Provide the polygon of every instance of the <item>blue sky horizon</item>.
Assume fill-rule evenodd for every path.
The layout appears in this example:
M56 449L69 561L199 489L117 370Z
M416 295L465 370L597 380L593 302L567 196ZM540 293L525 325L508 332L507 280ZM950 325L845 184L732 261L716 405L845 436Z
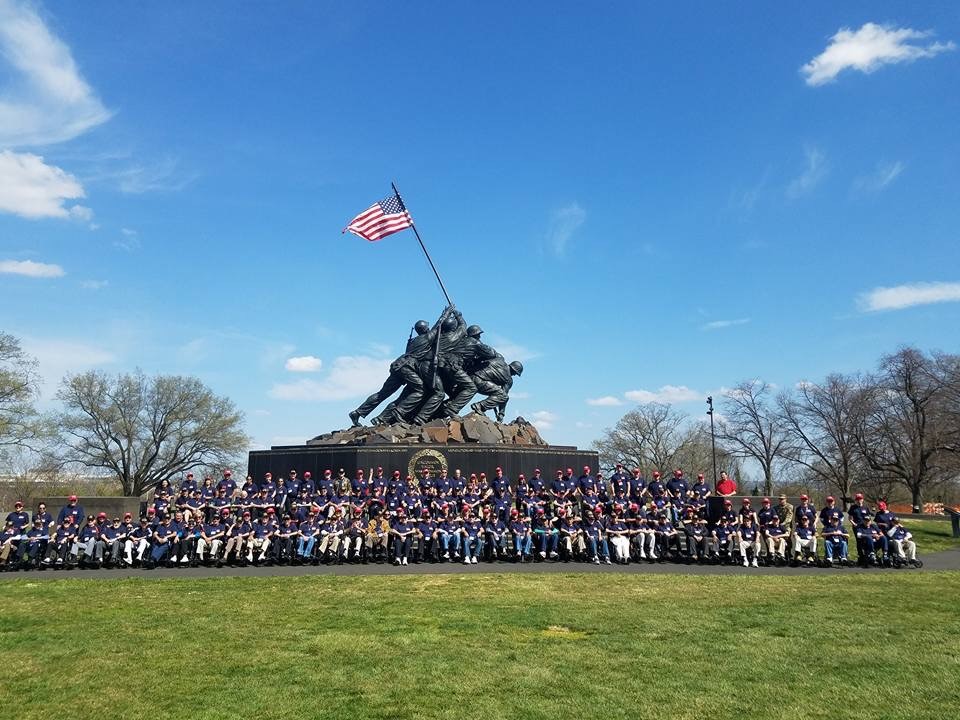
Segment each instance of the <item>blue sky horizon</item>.
M445 301L410 230L373 243L340 232L352 217L398 185L457 307L508 359L525 363L506 413L534 421L550 443L587 446L638 402L663 401L702 418L705 396L755 377L785 388L835 372L870 371L881 355L906 344L956 353L960 302L960 142L955 128L960 114L960 9L948 4L812 3L796 6L689 4L608 6L531 3L498 14L496 5L287 3L277 5L0 2L0 301L5 310L0 328L17 336L40 363L46 407L64 373L91 370L193 374L244 409L255 448L294 443L348 424L347 413L379 385L416 319L435 320Z

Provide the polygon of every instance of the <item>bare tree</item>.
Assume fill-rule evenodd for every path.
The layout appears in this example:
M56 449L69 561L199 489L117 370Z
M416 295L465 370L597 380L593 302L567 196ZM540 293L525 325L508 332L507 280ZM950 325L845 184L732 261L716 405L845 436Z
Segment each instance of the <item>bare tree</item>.
M938 464L939 455L949 449L949 439L936 420L944 399L943 380L935 370L933 361L915 348L905 347L895 353L882 357L878 372L863 392L864 409L856 430L856 438L861 452L871 470L895 478L910 490L914 512L921 512L924 492L932 486L949 478Z
M820 384L806 382L799 385L794 393L781 393L777 400L782 426L787 439L781 450L785 458L808 469L813 478L836 490L844 498L850 498L853 484L863 478L864 465L855 433L860 405L860 387L856 378L832 373Z
M717 435L726 445L730 452L737 456L754 460L760 465L764 479L764 494L771 494L773 486L774 467L783 454L786 438L779 415L770 405L771 385L759 380L744 381L725 393L722 408L723 417Z
M46 435L45 427L34 405L39 393L39 376L36 369L36 361L24 352L17 337L0 331L0 454L19 448L38 449Z
M670 468L677 453L683 446L685 434L681 428L687 419L686 415L666 404L648 403L628 412L619 420L614 428L605 430L601 439L594 442L593 447L600 453L602 466L611 467L618 462L629 468L639 468L646 474L653 470Z
M126 495L139 495L164 480L201 466L222 466L236 459L247 448L249 440L243 430L243 415L229 399L218 397L196 378L177 376L145 377L140 371L111 378L99 371L65 377L58 395L65 408L58 418L65 459L92 468L104 468L115 474Z

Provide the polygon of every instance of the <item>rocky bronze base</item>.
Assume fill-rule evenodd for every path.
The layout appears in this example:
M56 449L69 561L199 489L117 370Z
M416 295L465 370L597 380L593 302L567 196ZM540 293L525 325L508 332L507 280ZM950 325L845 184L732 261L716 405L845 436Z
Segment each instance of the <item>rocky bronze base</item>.
M533 425L520 417L510 423L501 424L475 413L462 418L433 421L422 426L399 423L387 426L357 427L317 436L302 446L279 446L249 453L248 474L259 481L266 472L285 477L294 469L301 475L308 470L316 480L329 468L335 476L341 468L351 478L359 468L369 472L380 466L388 478L397 469L404 475L418 477L425 468L436 474L460 469L465 476L484 472L490 478L499 466L514 483L521 472L531 478L534 469L540 468L544 479L552 479L557 469L573 468L577 476L585 464L596 470L598 466L597 452L580 450L575 447L547 445Z
M498 423L480 413L472 413L462 418L438 419L422 425L402 423L370 427L359 426L324 434L307 441L308 446L406 444L448 444L471 443L535 446L548 446L534 426L520 416L510 423Z

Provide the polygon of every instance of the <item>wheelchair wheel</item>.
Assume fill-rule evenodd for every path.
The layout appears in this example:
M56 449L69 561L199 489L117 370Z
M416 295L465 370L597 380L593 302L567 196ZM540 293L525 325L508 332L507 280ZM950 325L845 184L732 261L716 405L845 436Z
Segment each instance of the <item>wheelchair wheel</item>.
M919 559L912 561L913 568L919 569L923 567L923 562Z

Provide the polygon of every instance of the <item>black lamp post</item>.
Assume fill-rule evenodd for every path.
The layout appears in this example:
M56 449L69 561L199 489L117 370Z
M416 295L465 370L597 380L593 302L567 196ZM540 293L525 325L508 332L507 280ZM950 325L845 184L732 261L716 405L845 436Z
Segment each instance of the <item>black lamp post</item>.
M710 418L711 441L712 449L713 474L714 480L714 490L717 485L717 474L716 451L715 438L713 401L712 396L708 396L706 400L708 407L707 413Z

